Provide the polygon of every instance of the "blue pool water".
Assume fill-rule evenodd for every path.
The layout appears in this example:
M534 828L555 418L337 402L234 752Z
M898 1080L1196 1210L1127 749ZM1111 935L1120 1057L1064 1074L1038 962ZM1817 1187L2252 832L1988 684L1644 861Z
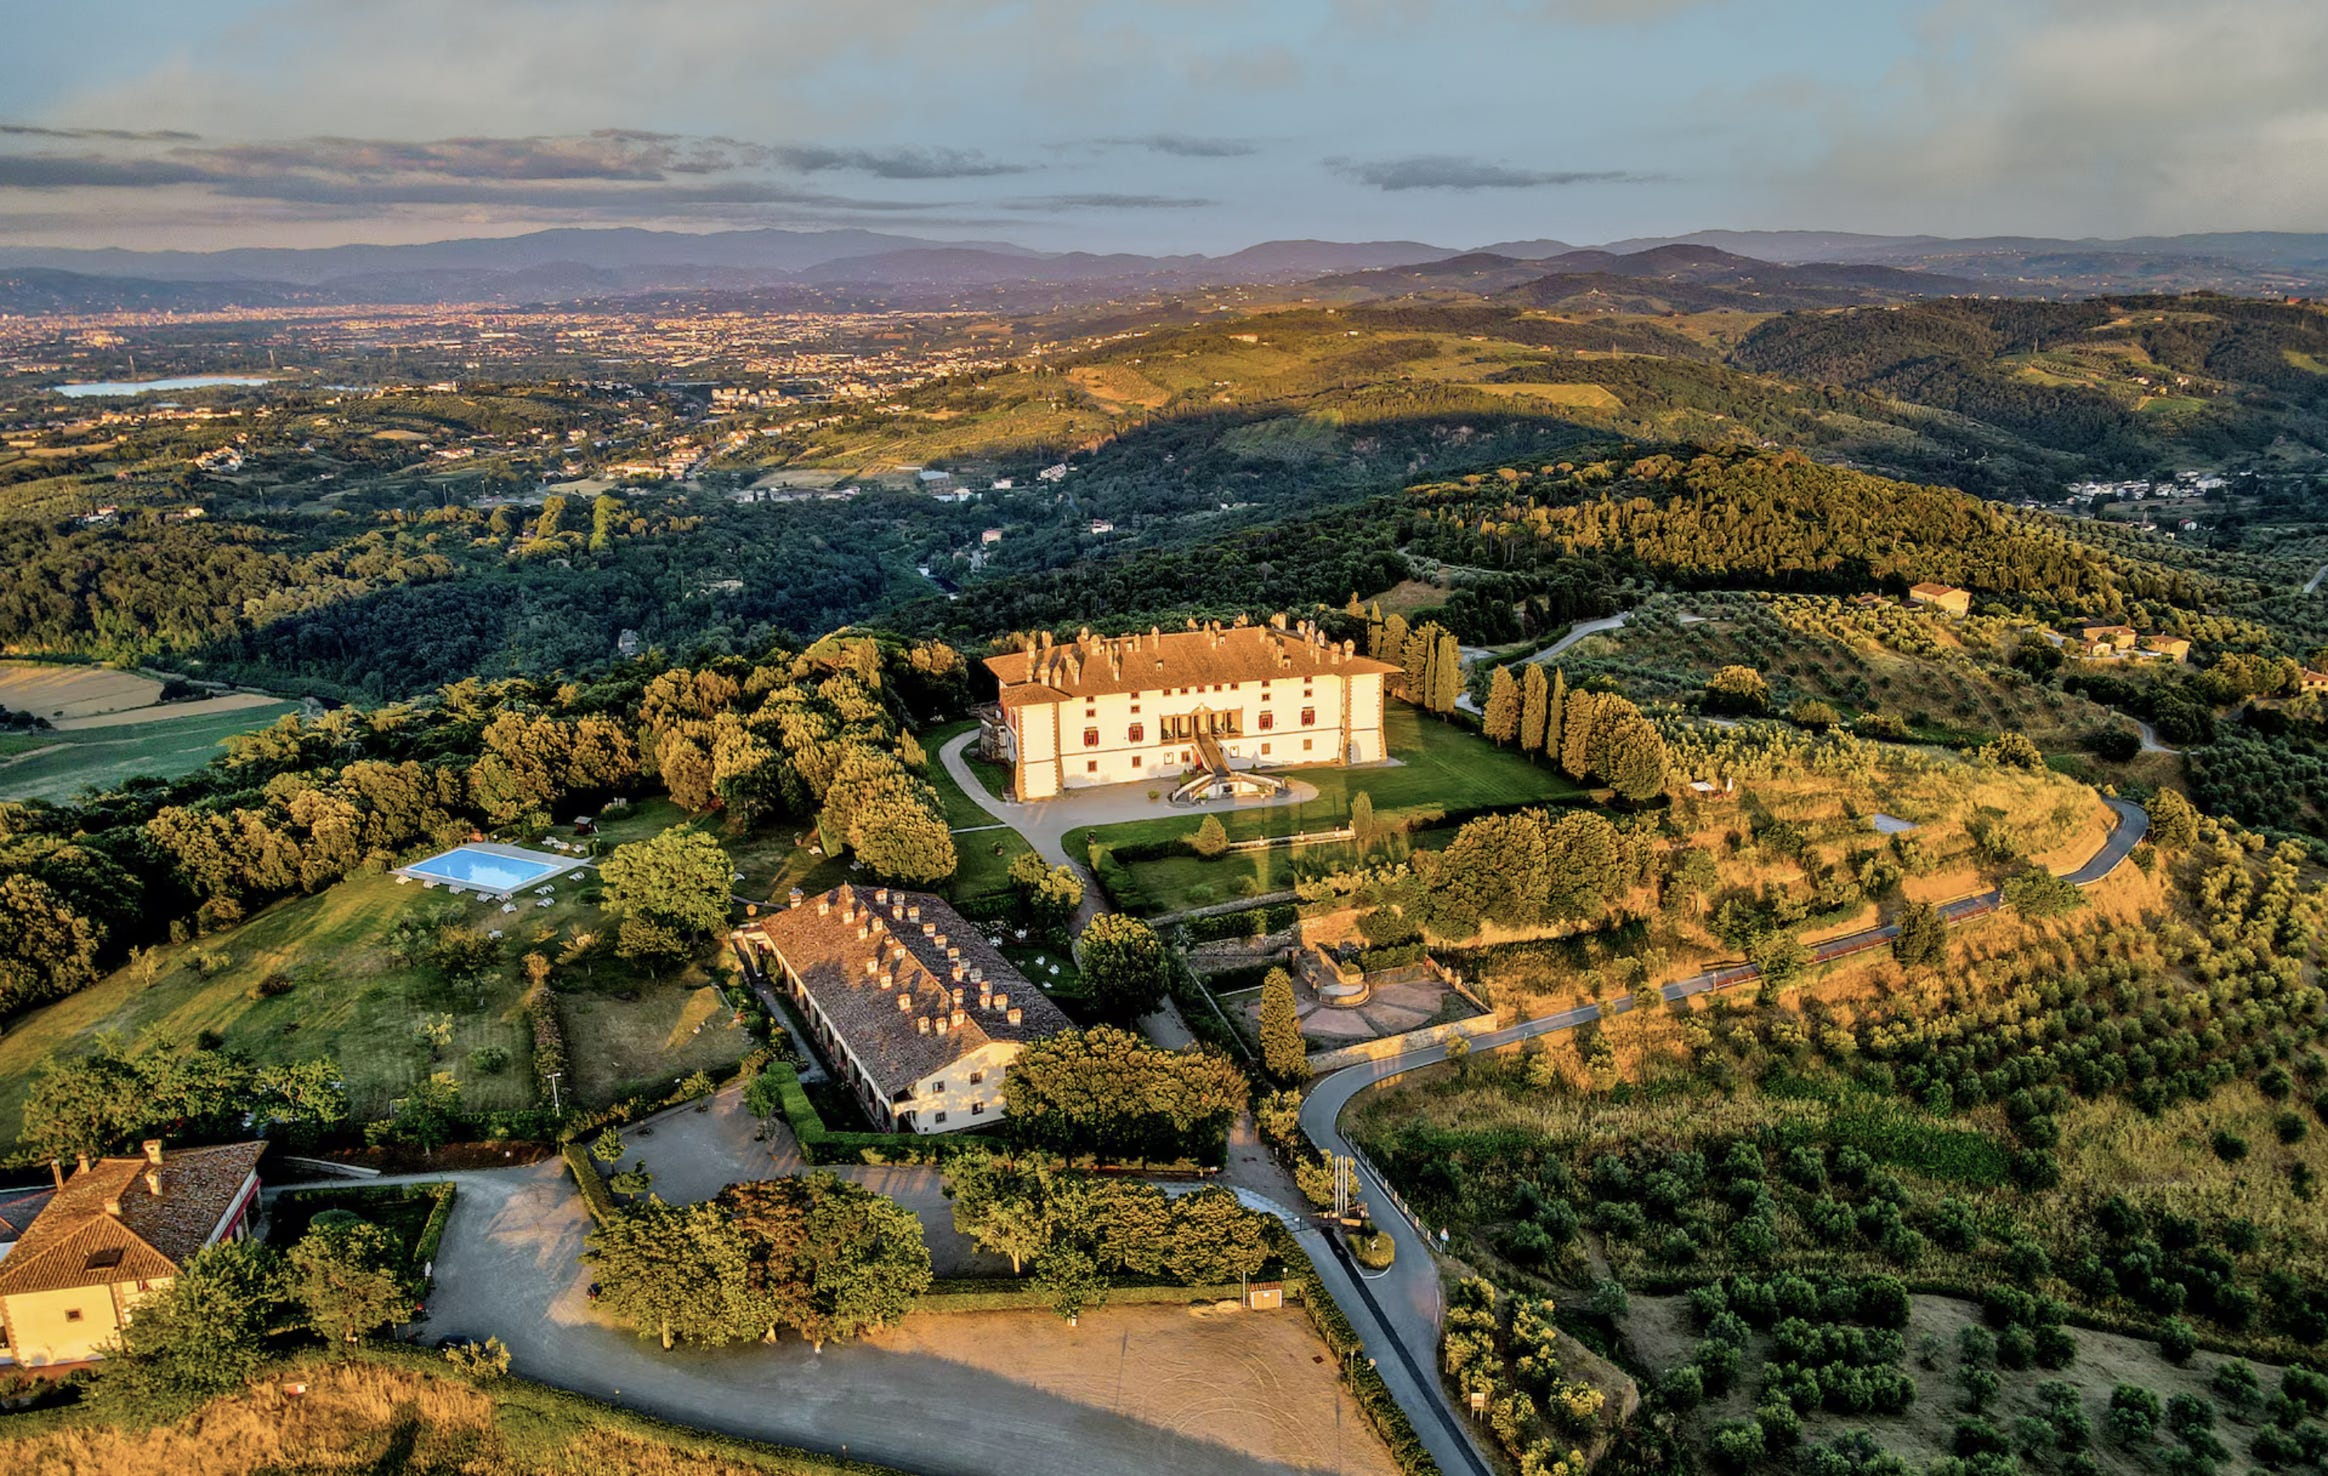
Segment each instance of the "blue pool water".
M530 860L471 847L461 847L401 869L407 876L464 886L491 893L511 892L530 886L573 866L573 862L547 858Z

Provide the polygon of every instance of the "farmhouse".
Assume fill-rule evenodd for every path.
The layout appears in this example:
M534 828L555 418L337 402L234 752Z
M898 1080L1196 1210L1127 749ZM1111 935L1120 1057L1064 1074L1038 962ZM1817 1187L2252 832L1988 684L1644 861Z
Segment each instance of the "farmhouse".
M1281 614L1266 625L1191 625L1184 631L1117 637L1080 636L1072 644L1055 644L1044 634L1021 650L986 660L1001 689L997 703L984 715L986 751L1012 768L1014 797L1023 801L1049 798L1067 789L1177 777L1193 769L1227 787L1236 774L1278 766L1375 762L1383 758L1383 681L1401 668L1356 654L1351 643L1329 641L1308 621L1290 628Z
M83 1160L29 1220L0 1264L0 1350L22 1366L76 1363L102 1357L140 1299L175 1277L192 1254L211 1244L244 1237L259 1188L257 1164L267 1145L261 1141L165 1151L161 1140L148 1140L142 1157Z
M1970 592L1963 589L1936 583L1920 582L1910 587L1909 596L1911 603L1930 606L1952 616L1961 617L1969 614Z
M876 1124L889 1130L935 1133L988 1124L1003 1114L1002 1077L1025 1043L1072 1028L1064 1014L944 901L928 894L844 885L810 899L796 889L788 907L745 924L731 939L740 958L781 986L806 1017L821 1049Z

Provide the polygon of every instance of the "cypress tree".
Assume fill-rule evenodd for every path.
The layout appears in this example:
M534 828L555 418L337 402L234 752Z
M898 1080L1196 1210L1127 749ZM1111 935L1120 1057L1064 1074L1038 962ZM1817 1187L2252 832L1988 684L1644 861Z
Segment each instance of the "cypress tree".
M1441 632L1436 643L1429 690L1429 709L1444 715L1450 713L1463 689L1463 661L1459 643L1453 633Z
M1545 750L1547 744L1549 687L1542 664L1530 663L1525 667L1519 733L1520 749L1532 756ZM1551 727L1550 732L1556 735L1557 729Z
M1307 1077L1306 1049L1302 1038L1294 989L1290 976L1283 968L1272 968L1265 977L1260 1003L1259 1030L1264 1066L1272 1076L1283 1082L1296 1082Z
M1558 755L1565 730L1566 712L1566 691L1564 671L1556 668L1553 675L1547 709L1544 746L1548 752Z
M1520 692L1509 668L1498 666L1492 674L1488 698L1483 711L1483 733L1500 746L1512 740L1520 731L1522 713Z

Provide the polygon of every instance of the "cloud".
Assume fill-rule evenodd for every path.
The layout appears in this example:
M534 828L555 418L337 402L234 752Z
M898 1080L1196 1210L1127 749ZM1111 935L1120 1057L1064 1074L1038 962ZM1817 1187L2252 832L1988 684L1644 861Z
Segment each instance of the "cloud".
M1028 172L1033 166L996 161L973 150L946 148L865 149L806 145L773 146L765 151L771 160L802 173L851 171L897 180L920 180L986 177Z
M180 161L112 158L90 155L20 154L0 156L0 188L47 190L78 188L148 188L207 182L216 177L209 171Z
M1212 199L1154 194L1088 192L1026 197L1002 201L1002 209L1024 212L1087 209L1192 209L1209 207L1218 203Z
M1425 189L1459 190L1516 189L1596 183L1638 183L1652 177L1621 171L1545 171L1518 168L1491 161L1451 155L1416 155L1390 159L1361 160L1339 157L1326 159L1325 166L1346 178L1386 191Z
M2328 108L2319 86L2328 61L2328 11L2312 0L2250 0L2197 12L2168 0L2030 0L2011 7L1943 5L1924 22L1913 54L1855 91L1827 98L1820 117L1821 144L1771 192L1776 202L1850 228L2111 235L2262 228L2328 230Z
M1160 133L1143 136L1111 138L1098 141L1108 146L1140 149L1181 158L1212 159L1247 157L1259 152L1259 144L1249 139Z
M0 124L0 135L65 140L155 141L197 141L200 136L194 133L176 130L137 131L105 128L56 128L17 124Z

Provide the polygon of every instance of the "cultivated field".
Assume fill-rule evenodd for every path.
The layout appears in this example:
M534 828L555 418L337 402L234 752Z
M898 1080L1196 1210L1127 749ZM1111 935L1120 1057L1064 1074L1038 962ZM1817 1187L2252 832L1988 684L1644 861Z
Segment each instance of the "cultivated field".
M197 703L179 704L81 720L70 731L35 733L12 742L16 757L0 759L0 798L60 803L89 788L105 789L136 777L174 778L197 770L218 756L220 744L227 738L265 726L298 709L295 704L245 694Z
M1345 1472L1357 1476L1391 1476L1396 1466L1344 1389L1306 1317L1297 1310L1243 1314L1163 1305L1108 1308L1084 1315L1073 1329L1045 1312L918 1315L866 1339L869 1346L897 1355L1009 1372L1012 1381L1060 1399L1108 1412L1199 1442L1225 1447L1283 1472Z

